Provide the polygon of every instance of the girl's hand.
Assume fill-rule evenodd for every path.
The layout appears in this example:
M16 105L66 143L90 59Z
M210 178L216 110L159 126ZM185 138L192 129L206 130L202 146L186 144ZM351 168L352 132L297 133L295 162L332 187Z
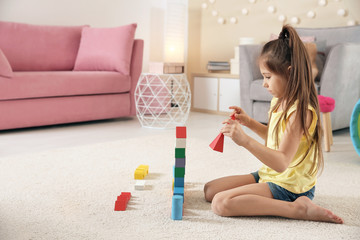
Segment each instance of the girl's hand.
M246 135L238 121L230 119L223 121L223 124L225 124L221 130L221 134L222 133L226 136L230 137L235 143L241 146L244 146L248 140L249 138L247 134Z
M233 109L234 110L232 114L233 115L234 115L237 121L241 124L248 127L250 123L251 119L242 108L235 106L230 106L229 109Z

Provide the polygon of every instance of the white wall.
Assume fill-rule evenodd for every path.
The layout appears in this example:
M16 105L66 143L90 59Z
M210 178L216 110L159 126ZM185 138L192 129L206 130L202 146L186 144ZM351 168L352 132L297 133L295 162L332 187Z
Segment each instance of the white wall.
M162 61L163 57L164 31L166 0L0 0L0 21L10 21L27 23L32 24L55 25L81 25L88 24L93 27L114 27L132 23L137 23L136 38L143 39L145 43L144 52L143 71L147 71L149 61Z

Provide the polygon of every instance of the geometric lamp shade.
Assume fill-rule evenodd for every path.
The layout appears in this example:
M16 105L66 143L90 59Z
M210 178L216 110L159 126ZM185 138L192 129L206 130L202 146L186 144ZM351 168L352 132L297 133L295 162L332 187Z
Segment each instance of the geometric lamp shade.
M140 122L143 127L164 129L165 128L174 128L177 126L184 126L189 114L191 103L191 93L189 84L186 78L185 74L141 74L135 90L135 95L136 113Z

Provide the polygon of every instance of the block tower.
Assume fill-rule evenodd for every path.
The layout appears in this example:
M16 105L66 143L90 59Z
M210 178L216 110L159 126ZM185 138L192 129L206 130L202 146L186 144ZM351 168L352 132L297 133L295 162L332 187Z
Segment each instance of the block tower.
M172 202L171 219L176 220L182 220L183 211L184 195L184 183L186 159L185 153L186 145L186 126L177 126L176 129L176 136L175 159L175 164L173 167L173 193Z

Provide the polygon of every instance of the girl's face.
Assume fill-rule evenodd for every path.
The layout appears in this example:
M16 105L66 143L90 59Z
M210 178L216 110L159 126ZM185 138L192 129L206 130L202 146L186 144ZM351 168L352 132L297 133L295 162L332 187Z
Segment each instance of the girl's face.
M283 77L270 71L263 63L261 60L259 65L261 73L262 74L264 78L263 83L263 87L265 87L270 93L272 95L277 98L282 98L284 95L286 84L286 79Z

